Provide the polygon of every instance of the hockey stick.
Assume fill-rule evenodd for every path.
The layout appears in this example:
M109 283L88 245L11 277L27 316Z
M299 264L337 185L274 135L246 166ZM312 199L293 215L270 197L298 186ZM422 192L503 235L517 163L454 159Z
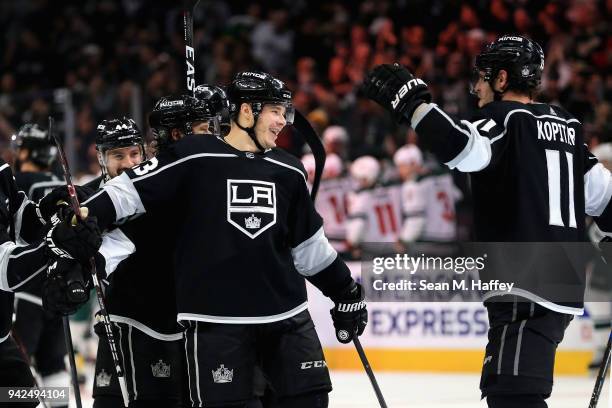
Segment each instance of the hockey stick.
M315 201L326 159L326 153L322 142L309 122L300 112L296 110L293 124L309 146L315 160L315 175L312 186L311 194L311 198L313 202ZM382 408L387 408L387 406L377 381L359 339L355 336L353 340L355 347L376 394L379 403Z
M62 318L62 322L63 324L65 341L67 349L70 368L71 379L74 392L75 400L77 408L82 408L82 404L81 400L80 389L78 382L76 366L71 334L68 316L64 315Z
M128 407L129 401L127 386L122 367L119 360L117 350L115 338L112 331L111 322L106 307L106 303L104 299L102 289L98 280L96 266L93 256L90 260L90 264L92 279L95 289L102 319L103 324L117 375L125 407ZM49 120L49 133L53 138L58 150L58 156L63 172L70 198L70 203L76 217L81 220L80 206L74 185L71 179L70 171L62 145L54 131L54 120L50 115Z
M357 336L353 336L353 342L363 365L373 387L380 406L382 408L387 408L387 405L384 399L384 397L381 391L372 369L371 368L369 362L361 344Z
M193 41L193 11L200 0L184 0L183 3L184 7L183 14L183 22L185 46L186 77L186 87L187 91L191 91L192 94L195 94L195 51Z
M293 126L296 128L311 149L315 162L315 174L311 191L311 197L314 203L317 194L322 174L326 159L326 155L324 147L321 140L309 122L300 112L296 110L295 113Z
M610 362L612 347L612 332L611 330L606 347L596 380L594 388L588 408L596 408L599 399L604 383L606 375Z
M11 335L15 341L22 356L30 368L31 371L34 371L34 368L29 357L25 346L17 334L14 330L11 330ZM32 373L32 376L34 383L35 388L39 391L38 399L43 406L43 408L48 408L48 407L45 401L41 396L42 395L41 388L37 378L40 375Z

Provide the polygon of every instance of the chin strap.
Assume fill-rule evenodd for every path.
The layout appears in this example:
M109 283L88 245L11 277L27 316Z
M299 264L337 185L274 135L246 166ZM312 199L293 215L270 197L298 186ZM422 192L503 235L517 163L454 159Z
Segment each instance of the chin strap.
M258 119L258 115L254 115L254 123L252 127L245 127L239 124L237 117L235 123L239 128L247 133L255 144L258 149L263 152L265 150L258 141L256 137L254 129Z

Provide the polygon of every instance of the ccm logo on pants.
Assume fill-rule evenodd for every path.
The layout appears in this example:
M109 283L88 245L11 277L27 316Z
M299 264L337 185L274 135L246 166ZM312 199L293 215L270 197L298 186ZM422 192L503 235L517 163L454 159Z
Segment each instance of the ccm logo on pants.
M301 365L301 369L304 370L312 368L318 368L325 367L327 366L325 361L324 360L320 360L318 361L314 361L302 362Z

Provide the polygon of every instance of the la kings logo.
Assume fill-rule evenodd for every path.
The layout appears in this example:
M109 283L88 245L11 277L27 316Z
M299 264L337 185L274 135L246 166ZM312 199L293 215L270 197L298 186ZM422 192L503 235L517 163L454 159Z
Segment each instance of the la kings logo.
M227 221L253 240L276 223L276 192L274 183L255 180L243 180L227 179Z

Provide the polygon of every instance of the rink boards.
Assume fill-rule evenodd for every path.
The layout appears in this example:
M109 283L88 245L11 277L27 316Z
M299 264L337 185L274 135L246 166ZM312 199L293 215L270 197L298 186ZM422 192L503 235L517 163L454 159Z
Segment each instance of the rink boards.
M486 311L480 302L447 302L443 303L425 302L408 303L404 302L368 302L369 323L361 340L373 367L378 370L436 372L480 372L483 360L488 324ZM317 290L309 285L309 308L322 343L329 366L335 369L359 369L361 364L352 345L342 345L336 340L329 312L333 304ZM560 344L555 367L558 374L580 374L585 372L592 353L592 323L587 317L576 317L566 332L564 341ZM359 263L348 263L354 276L359 275Z

